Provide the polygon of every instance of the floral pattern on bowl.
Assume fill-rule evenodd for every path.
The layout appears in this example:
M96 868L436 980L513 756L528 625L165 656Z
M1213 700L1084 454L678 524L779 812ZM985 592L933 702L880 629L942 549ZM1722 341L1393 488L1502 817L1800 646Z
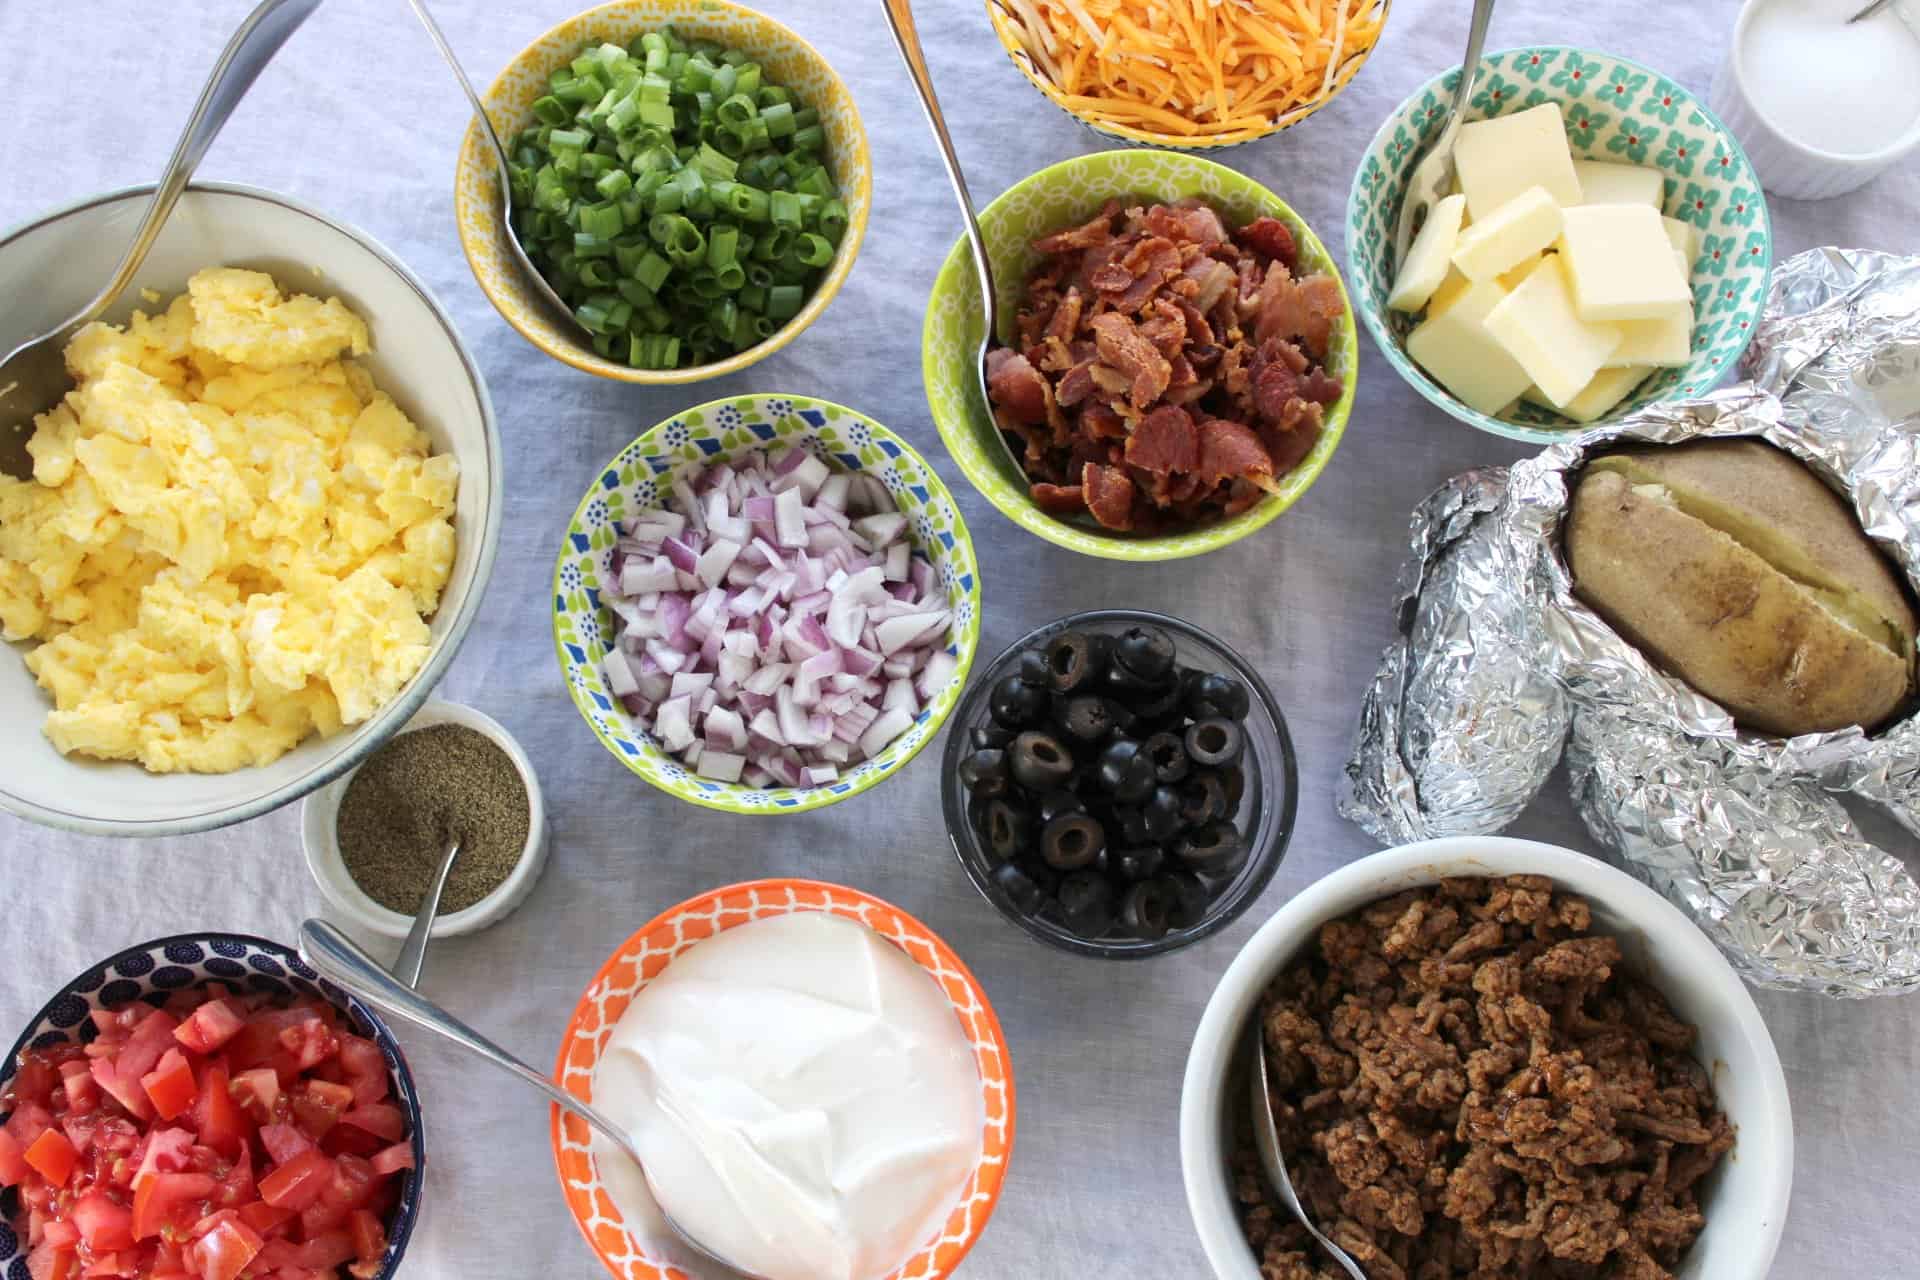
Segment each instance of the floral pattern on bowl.
M934 471L906 442L869 418L836 404L801 396L768 394L729 398L694 407L642 434L600 471L569 524L556 565L553 589L554 638L563 678L574 703L600 742L636 775L673 795L701 806L737 813L784 813L820 808L868 790L889 776L931 740L958 700L977 646L981 621L979 572L970 537L951 494ZM610 693L600 665L614 638L612 613L599 599L620 522L661 502L672 473L686 465L719 463L752 451L775 451L788 446L806 447L836 469L872 472L884 483L897 508L908 516L916 555L930 560L953 617L945 649L959 661L953 680L918 713L914 724L875 758L861 763L830 784L805 788L757 788L700 777L662 750Z
M1256 531L1291 506L1319 475L1338 445L1351 412L1359 367L1358 340L1349 297L1346 314L1334 329L1326 365L1345 385L1341 397L1326 411L1324 431L1310 453L1280 480L1279 490L1241 514L1174 535L1136 536L1059 518L1038 508L991 435L996 429L979 394L973 359L984 322L970 253L963 238L948 255L929 298L923 329L923 379L932 416L948 451L972 485L1013 522L1051 543L1095 557L1146 562L1189 557L1224 547ZM1296 235L1302 272L1322 271L1339 281L1341 274L1331 254L1304 221L1273 192L1229 168L1199 156L1156 150L1119 150L1078 157L1043 169L1010 188L980 212L980 225L989 248L1003 333L1010 332L1027 277L1038 261L1032 240L1095 216L1106 199L1141 197L1166 203L1189 195L1207 199L1235 228L1265 214L1286 223Z
M1545 46L1506 50L1485 56L1468 118L1489 118L1555 101L1561 104L1575 158L1656 167L1665 175L1664 213L1694 227L1698 248L1691 275L1696 317L1689 365L1656 371L1607 416L1611 421L1655 403L1703 394L1734 368L1752 337L1768 292L1772 255L1770 219L1759 181L1740 145L1704 104L1666 77L1630 60L1574 48ZM1393 276L1392 239L1402 195L1413 168L1442 128L1460 74L1457 68L1433 79L1405 101L1375 134L1356 173L1347 208L1347 248L1354 295L1365 323L1390 364L1424 397L1459 420L1499 436L1534 442L1557 442L1575 428L1559 415L1524 402L1503 419L1464 406L1413 363L1404 346L1416 318L1385 308Z

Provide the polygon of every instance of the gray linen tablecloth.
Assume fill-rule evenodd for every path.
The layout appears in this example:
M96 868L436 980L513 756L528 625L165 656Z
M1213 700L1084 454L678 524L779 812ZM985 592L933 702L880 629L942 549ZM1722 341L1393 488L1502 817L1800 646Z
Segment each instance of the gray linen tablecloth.
M617 942L663 906L722 883L765 874L821 876L876 892L918 915L956 946L986 986L1009 1032L1021 1098L1017 1154L999 1212L963 1272L973 1277L1201 1277L1208 1273L1184 1203L1177 1151L1177 1102L1187 1043L1214 982L1258 923L1303 886L1373 847L1333 812L1332 793L1362 691L1389 636L1388 598L1411 505L1450 473L1524 452L1443 417L1403 386L1366 340L1353 424L1329 470L1293 511L1257 536L1202 559L1146 568L1083 559L1019 531L965 485L930 426L917 371L923 297L959 226L931 142L875 2L764 0L764 7L814 41L852 86L872 140L876 197L866 244L847 287L812 330L779 355L736 377L678 391L622 387L565 369L526 344L490 309L455 241L450 178L467 107L401 0L329 0L265 73L203 166L203 176L284 190L372 233L426 280L460 327L488 377L508 456L505 528L483 613L439 691L503 720L538 761L552 814L552 861L528 903L497 929L435 946L425 989L510 1047L547 1062L583 983ZM1266 674L1289 717L1302 764L1299 824L1285 862L1261 903L1221 937L1145 965L1114 965L1043 951L978 898L949 853L937 802L938 742L880 790L815 814L763 820L698 811L643 786L597 745L566 697L552 657L546 590L559 532L597 466L645 427L707 397L776 389L826 396L866 411L916 443L955 489L980 551L986 604L983 656L1066 610L1122 605L1168 610L1223 635ZM212 60L249 0L0 0L10 93L0 137L0 226L83 195L153 178ZM131 842L73 837L0 817L0 894L5 900L0 1027L10 1037L55 985L126 943L187 928L228 928L288 939L321 902L301 862L296 806L204 836ZM1759 998L1790 1078L1798 1146L1794 1201L1776 1274L1785 1278L1915 1276L1913 1193L1920 1181L1920 1002L1845 1003L1767 993ZM594 1276L601 1273L568 1219L551 1170L545 1110L506 1079L418 1034L402 1033L426 1102L431 1166L425 1217L409 1251L412 1276ZM1286 197L1337 251L1350 175L1373 128L1410 90L1459 57L1464 0L1398 0L1375 58L1347 94L1299 129L1223 157ZM1033 94L1001 52L977 0L921 0L919 20L975 192L984 200L1041 166L1102 144ZM1735 3L1510 1L1498 15L1492 41L1601 47L1657 66L1704 96L1735 18ZM1920 172L1910 165L1852 196L1820 204L1774 202L1778 254L1828 243L1919 251ZM436 0L452 42L481 80L584 0ZM1513 832L1591 849L1557 782Z

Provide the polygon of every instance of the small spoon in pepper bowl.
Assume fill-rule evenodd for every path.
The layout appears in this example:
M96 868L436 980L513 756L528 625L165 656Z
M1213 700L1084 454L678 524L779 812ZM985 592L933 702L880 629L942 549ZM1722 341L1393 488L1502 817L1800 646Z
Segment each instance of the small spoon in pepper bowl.
M456 838L450 842L392 969L393 975L409 988L418 988L432 931L447 882L462 848L461 842Z
M1249 1048L1251 1067L1249 1074L1251 1111L1255 1140L1269 1184L1295 1219L1346 1271L1355 1280L1368 1280L1365 1274L1347 1253L1314 1225L1298 1198L1281 1155L1277 1125L1273 1110L1262 1018L1257 1009L1250 1019Z

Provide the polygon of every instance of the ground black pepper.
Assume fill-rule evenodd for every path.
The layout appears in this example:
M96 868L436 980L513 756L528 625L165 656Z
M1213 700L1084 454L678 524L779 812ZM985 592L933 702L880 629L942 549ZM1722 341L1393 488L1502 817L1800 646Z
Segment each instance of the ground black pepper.
M420 909L450 840L457 838L463 844L443 894L440 911L448 914L473 905L507 879L525 849L530 825L530 805L525 786L510 756L483 734L461 725L443 724L401 734L373 754L350 779L336 817L338 842L348 873L371 898L389 909L412 916Z

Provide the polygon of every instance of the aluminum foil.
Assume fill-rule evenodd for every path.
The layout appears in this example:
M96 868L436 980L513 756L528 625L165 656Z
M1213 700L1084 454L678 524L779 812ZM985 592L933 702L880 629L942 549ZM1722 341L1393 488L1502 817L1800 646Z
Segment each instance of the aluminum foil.
M1866 837L1840 799L1867 802L1920 836L1920 714L1869 738L1858 729L1779 740L1737 730L1723 709L1658 670L1574 596L1557 538L1568 497L1567 479L1593 452L1622 443L1758 436L1800 458L1850 499L1861 521L1920 588L1920 259L1825 247L1781 263L1740 383L1698 400L1667 404L1556 444L1510 468L1470 471L1441 486L1412 513L1412 554L1399 582L1397 634L1365 696L1338 810L1384 843L1498 831L1518 816L1564 757L1577 812L1614 860L1680 905L1754 984L1847 997L1894 994L1920 987L1920 886L1903 863Z

